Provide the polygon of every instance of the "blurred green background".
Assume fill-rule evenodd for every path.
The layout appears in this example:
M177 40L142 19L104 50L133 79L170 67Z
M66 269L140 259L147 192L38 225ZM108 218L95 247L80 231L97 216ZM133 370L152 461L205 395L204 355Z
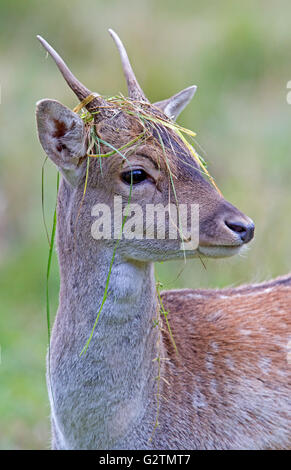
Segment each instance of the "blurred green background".
M287 1L233 1L159 0L94 0L8 1L0 0L1 107L0 122L1 141L0 150L0 336L1 354L0 377L0 449L43 449L49 447L49 410L45 381L45 357L47 345L47 332L45 314L45 281L48 247L42 219L41 202L41 170L44 154L37 140L34 114L36 101L46 97L56 99L73 108L78 102L36 39L36 34L41 34L61 53L76 75L91 89L109 96L126 89L117 51L107 31L110 26L117 31L126 45L138 78L150 100L161 100L189 85L196 84L198 88L195 98L178 120L181 124L196 131L199 144L204 149L209 168L227 199L251 217L256 222L256 237L246 255L228 260L206 260L206 270L198 260L184 263L167 263L157 266L158 277L166 287L219 287L263 280L288 272L291 266L290 227L291 192L291 141L290 136L291 106L287 104L287 83L291 78L291 4ZM46 216L51 222L56 190L56 171L50 163L46 167ZM58 269L55 257L50 285L52 310L56 311L58 292Z

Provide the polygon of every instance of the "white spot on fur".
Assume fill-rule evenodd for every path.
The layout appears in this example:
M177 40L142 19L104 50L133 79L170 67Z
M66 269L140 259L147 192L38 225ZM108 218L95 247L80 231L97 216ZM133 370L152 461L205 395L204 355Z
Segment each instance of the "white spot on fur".
M214 352L215 351L219 351L219 345L215 342L211 342L210 345Z
M253 333L251 332L253 331L246 329L241 329L240 332L240 334L247 336Z

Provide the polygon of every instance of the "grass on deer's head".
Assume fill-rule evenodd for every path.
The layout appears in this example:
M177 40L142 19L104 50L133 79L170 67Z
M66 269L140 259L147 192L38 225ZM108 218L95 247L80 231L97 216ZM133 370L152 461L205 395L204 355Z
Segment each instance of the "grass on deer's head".
M212 183L218 192L220 192L213 178L208 171L206 162L202 157L189 142L185 136L192 139L196 136L195 132L188 129L167 118L159 109L148 103L143 102L126 98L121 94L105 99L108 104L107 109L119 109L124 113L135 117L143 128L143 132L118 149L112 149L112 151L104 154L99 153L95 154L91 154L90 152L96 143L96 138L100 141L95 132L94 136L89 130L90 140L87 155L89 157L109 157L123 150L132 146L140 140L144 141L148 137L154 137L154 130L160 138L156 139L163 149L163 154L165 154L162 140L160 137L159 129L164 128L167 130L172 130L171 137L178 139L183 143L188 150L202 172ZM87 104L89 97L92 101L96 97L92 94L81 103L74 109L75 113L81 111L80 115L87 127L90 128L94 127L94 114L97 114L101 111L96 111L96 113L90 113L82 107ZM106 145L110 147L109 143L103 142Z

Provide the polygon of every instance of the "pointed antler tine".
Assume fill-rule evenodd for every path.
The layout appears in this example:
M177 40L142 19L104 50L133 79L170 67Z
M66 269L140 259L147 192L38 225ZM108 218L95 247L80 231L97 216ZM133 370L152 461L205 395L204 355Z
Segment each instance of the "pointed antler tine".
M51 55L64 78L70 87L76 95L81 101L85 99L91 93L90 90L85 87L71 72L66 64L60 56L42 37L38 35L37 38L41 43L47 52Z
M48 42L41 37L42 36L37 35L37 38L45 49L51 56L54 60L58 68L71 89L76 95L81 102L90 95L93 93L86 87L75 77L66 64L57 52L52 48ZM96 99L99 105L103 103L103 99L95 93L96 97L86 105L87 108L90 112L90 109L96 109Z
M108 30L116 45L118 49L121 59L123 69L124 73L127 83L129 95L130 98L143 101L148 101L145 96L140 86L139 85L132 68L125 48L118 35L111 29Z

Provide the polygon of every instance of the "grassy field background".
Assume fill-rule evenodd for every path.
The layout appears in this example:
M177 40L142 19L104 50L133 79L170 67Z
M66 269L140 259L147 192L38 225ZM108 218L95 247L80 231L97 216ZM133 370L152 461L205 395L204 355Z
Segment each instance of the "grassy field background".
M291 78L291 4L286 0L269 1L219 2L185 0L111 1L92 0L10 1L0 0L1 105L0 110L0 334L1 355L0 376L0 449L43 449L49 447L49 410L45 381L45 357L47 345L47 334L45 314L45 280L48 249L42 218L41 203L41 170L44 154L37 140L34 114L36 101L45 97L57 99L72 108L78 102L61 77L51 59L47 59L35 36L40 33L63 55L76 75L91 89L109 96L126 89L117 51L107 31L109 27L116 30L126 45L138 78L150 100L161 100L189 85L198 84L198 91L192 103L179 118L179 123L197 132L197 140L204 149L209 168L226 198L252 218L256 224L256 237L246 255L230 260L206 261L206 271L199 261L189 261L178 278L183 263L167 263L156 266L158 277L166 287L219 287L263 280L288 272L291 264L290 229L291 193L290 189L291 173L291 106L286 103L287 83ZM49 162L46 171L46 214L51 221L56 189L56 171ZM52 310L56 311L58 292L58 269L55 257L50 286Z

